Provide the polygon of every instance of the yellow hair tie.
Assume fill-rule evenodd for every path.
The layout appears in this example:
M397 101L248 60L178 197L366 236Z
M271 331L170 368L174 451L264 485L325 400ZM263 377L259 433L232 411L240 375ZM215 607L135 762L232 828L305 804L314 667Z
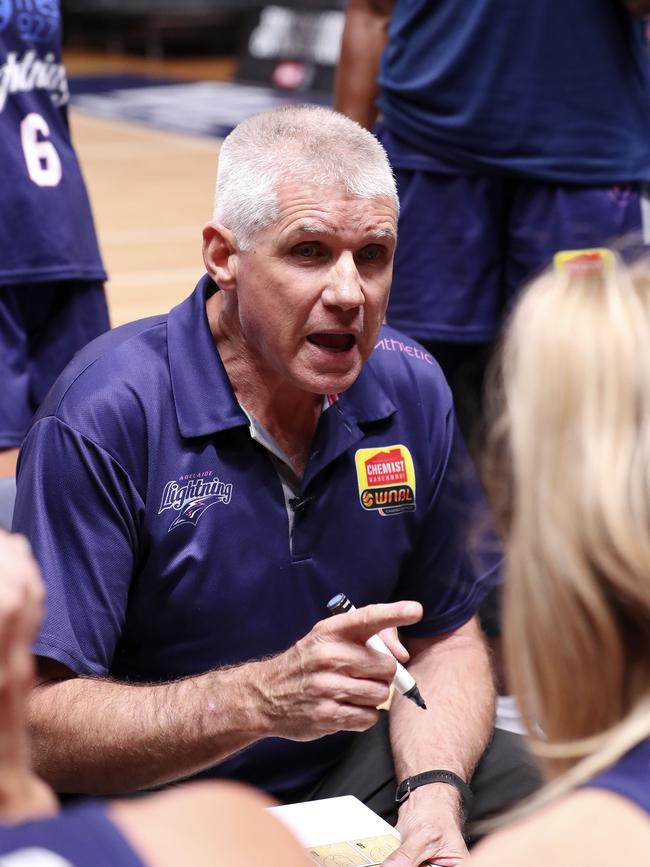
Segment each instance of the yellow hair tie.
M615 266L615 258L613 252L606 248L592 248L588 249L562 251L555 254L553 261L554 268L558 272L568 271L580 273L591 273L604 270L606 268Z

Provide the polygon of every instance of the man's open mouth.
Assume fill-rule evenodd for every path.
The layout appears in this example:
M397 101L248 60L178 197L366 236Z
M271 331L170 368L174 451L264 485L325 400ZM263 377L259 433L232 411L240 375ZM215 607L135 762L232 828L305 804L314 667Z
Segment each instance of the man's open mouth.
M343 352L351 349L356 344L356 336L350 333L332 333L325 332L321 333L314 333L307 336L307 340L314 345L334 352Z

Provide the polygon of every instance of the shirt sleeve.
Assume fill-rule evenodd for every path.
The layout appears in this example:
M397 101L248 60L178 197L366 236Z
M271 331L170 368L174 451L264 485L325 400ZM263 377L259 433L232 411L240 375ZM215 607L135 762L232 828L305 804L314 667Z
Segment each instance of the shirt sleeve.
M456 425L454 414L450 409L445 422L444 431L438 448L432 447L433 463L431 471L434 482L420 534L402 571L399 586L399 598L412 598L421 601L424 607L424 617L418 624L403 629L404 634L414 637L427 637L446 633L460 627L477 613L480 603L501 580L502 548L475 469Z
M123 625L131 580L138 555L140 526L144 515L144 505L127 472L108 452L57 418L51 416L38 421L29 432L20 455L13 529L28 536L42 572L46 588L45 617L34 647L34 654L58 660L79 675L107 675Z

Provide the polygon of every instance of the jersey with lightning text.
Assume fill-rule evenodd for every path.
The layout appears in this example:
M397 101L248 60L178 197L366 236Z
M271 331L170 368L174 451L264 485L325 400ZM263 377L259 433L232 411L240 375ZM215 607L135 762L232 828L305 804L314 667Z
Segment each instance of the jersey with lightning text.
M0 184L3 208L0 223L0 285L79 279L102 280L106 278L99 252L88 197L78 161L71 142L67 111L69 96L68 81L61 57L61 14L58 0L0 0Z

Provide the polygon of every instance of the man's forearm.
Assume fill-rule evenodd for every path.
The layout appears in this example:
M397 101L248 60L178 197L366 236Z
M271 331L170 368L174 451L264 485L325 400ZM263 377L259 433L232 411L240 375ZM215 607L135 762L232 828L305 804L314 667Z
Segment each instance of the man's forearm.
M33 741L33 762L38 773L59 792L82 792L88 794L114 794L145 789L184 778L208 768L266 735L265 722L255 698L256 662L238 667L217 671L165 684L137 685L81 677L43 683L34 690L29 702L29 720Z
M369 637L383 630L418 622L422 615L420 603L405 601L367 606L343 616L329 617L316 623L305 636L279 655L165 684L137 685L72 676L70 670L51 660L41 660L39 683L29 700L29 720L33 735L35 767L58 791L102 794L135 791L188 777L214 765L256 741L271 736L297 741L313 740L338 731L364 731L377 721L377 706L386 700L394 673L394 661L366 646Z
M493 725L495 696L488 655L478 626L472 621L448 638L428 645L423 640L411 641L407 646L413 657L409 669L415 678L427 703L428 711L422 711L407 702L396 699L391 708L391 736L397 781L424 771L435 769L447 769L468 780L489 741Z
M336 73L335 85L334 108L369 129L374 125L377 114L375 103L377 92L377 80L381 56L387 40L387 29L392 11L392 0L377 0L373 2L366 0L349 0L341 46L340 58Z
M390 710L391 737L397 781L430 770L448 770L467 781L489 740L494 712L494 692L488 657L477 622L471 621L445 638L437 640L411 640L405 644L411 655L409 669L416 679L429 709L424 711L396 697ZM402 836L402 846L386 860L390 867L414 867L424 862L461 865L469 855L463 838L459 791L451 785L436 782L416 788L399 809L398 828Z

